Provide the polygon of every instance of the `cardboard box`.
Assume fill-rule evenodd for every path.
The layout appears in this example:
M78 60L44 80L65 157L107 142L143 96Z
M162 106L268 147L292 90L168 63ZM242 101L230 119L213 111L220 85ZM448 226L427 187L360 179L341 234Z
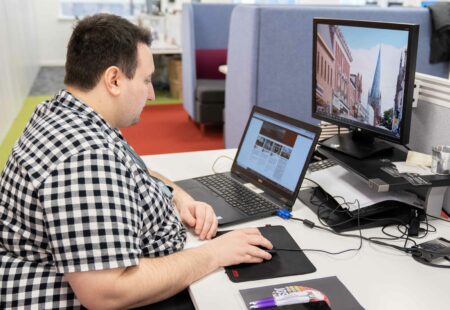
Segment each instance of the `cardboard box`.
M176 81L181 82L182 80L182 66L181 59L177 57L172 57L171 59L170 57L169 64L168 77L170 81Z
M177 80L170 80L170 91L171 97L176 98L182 99L182 82Z

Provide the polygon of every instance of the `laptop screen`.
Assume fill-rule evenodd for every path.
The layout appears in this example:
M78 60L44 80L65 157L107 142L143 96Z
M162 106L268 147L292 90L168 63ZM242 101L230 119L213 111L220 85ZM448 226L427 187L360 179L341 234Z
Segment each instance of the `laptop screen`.
M307 124L301 127L294 124L292 120L286 117L282 119L278 118L269 114L259 112L257 108L253 113L250 119L236 158L235 164L240 171L246 171L260 179L266 181L284 191L295 192L300 178L308 163L312 148L316 142L318 134L316 128ZM293 121L300 124L304 123ZM312 127L311 131L308 129Z

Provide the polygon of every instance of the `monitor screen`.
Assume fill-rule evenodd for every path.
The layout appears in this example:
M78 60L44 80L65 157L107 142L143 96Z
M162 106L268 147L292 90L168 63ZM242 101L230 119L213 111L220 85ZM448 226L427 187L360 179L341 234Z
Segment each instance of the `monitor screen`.
M350 20L343 20L315 18L313 26L313 117L350 128L369 137L377 137L405 145L409 139L409 132L418 35L418 25Z

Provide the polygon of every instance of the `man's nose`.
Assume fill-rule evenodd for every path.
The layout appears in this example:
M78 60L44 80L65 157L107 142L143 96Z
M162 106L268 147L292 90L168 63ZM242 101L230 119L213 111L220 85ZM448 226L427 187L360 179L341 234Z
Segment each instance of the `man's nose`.
M155 93L154 90L153 84L150 83L148 89L147 99L152 101L156 99Z

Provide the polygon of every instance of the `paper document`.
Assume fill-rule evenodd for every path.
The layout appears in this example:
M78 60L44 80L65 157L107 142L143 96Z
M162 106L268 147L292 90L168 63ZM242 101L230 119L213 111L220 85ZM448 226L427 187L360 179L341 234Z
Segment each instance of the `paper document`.
M434 173L432 172L430 167L423 166L409 163L407 162L393 162L399 173L413 173L421 175L433 175Z
M353 173L338 165L336 165L331 167L310 173L307 177L312 180L318 183L323 190L335 198L338 203L346 202L350 204L341 206L351 211L358 210L358 204L353 202L359 201L359 207L362 208L367 207L380 202L390 200L399 201L416 206L420 206L424 203L414 194L404 191L382 192L384 193L377 192L369 188L368 184Z
M413 151L409 150L411 151L408 151L407 156L406 163L421 166L431 167L432 161L432 157L431 155Z

